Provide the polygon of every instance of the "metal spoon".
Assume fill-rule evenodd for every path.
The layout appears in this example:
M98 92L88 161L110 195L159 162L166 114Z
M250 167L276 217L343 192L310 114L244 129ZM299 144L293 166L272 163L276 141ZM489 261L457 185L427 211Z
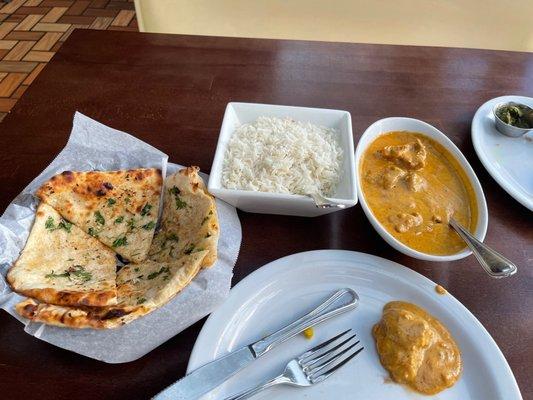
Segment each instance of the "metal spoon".
M318 193L314 193L310 194L307 194L307 196L311 197L314 201L317 208L330 208L335 207L341 209L347 208L346 207L346 205L332 201L332 200L325 197Z
M516 265L506 258L477 239L453 218L450 218L449 224L464 241L471 250L483 268L491 277L498 278L502 278L510 276L516 273L517 269Z

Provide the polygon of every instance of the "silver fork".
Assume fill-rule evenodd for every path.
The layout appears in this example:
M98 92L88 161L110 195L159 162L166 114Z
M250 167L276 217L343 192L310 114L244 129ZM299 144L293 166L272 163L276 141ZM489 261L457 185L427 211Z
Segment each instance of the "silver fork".
M330 376L334 372L344 365L361 352L365 348L361 346L357 346L361 341L355 339L356 335L350 328L340 334L318 345L289 362L282 374L258 386L249 389L234 396L228 397L223 400L239 400L248 398L269 387L279 384L287 384L295 386L310 386L321 382Z

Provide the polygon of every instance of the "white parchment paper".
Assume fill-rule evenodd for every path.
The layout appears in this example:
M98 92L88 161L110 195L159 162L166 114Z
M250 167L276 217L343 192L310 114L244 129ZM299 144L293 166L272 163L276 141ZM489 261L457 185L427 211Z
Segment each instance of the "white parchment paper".
M122 327L110 330L66 329L31 322L19 316L13 306L25 298L13 292L5 280L6 273L23 248L31 230L38 201L33 196L37 188L54 175L65 170L81 171L88 170L114 170L128 168L148 167L160 168L165 176L179 169L180 165L168 163L168 156L150 145L128 134L108 127L81 114L75 113L71 134L66 146L45 170L26 187L11 203L0 218L0 307L25 324L25 332L42 340L62 348L109 363L123 363L139 358L207 315L227 297L230 289L233 267L237 259L242 237L240 223L235 208L217 199L217 206L220 228L220 238L218 246L218 260L214 266L199 273L194 281L165 306Z

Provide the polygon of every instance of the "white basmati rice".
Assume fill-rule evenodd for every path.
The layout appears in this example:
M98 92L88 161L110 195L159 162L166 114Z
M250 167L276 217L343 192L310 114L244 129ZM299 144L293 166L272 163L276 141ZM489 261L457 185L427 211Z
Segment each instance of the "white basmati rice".
M225 156L222 173L222 183L225 188L266 192L300 194L321 193L326 196L333 196L340 179L342 164L342 151L339 141L338 132L334 129L319 126L306 122L301 122L286 118L259 117L254 123L239 126L230 139Z

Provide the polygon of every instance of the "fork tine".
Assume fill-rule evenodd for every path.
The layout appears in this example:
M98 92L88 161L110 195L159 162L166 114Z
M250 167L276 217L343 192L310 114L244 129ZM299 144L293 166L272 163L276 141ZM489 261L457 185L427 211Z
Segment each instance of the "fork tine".
M311 359L305 359L301 360L300 364L305 368L309 368L311 367L325 358L335 353L335 351L339 349L347 343L349 342L356 337L356 334L354 334L339 344L333 347L322 353L317 355Z
M363 350L364 350L364 347L360 347L362 348L357 349L354 353L350 355L343 360L336 364L331 368L325 372L317 371L321 374L314 376L316 373L309 377L310 381L314 384L322 381L326 379L338 369L340 368L351 360L356 356ZM322 370L324 369L323 367Z
M339 351L335 351L329 352L311 365L308 366L307 370L309 373L311 375L328 366L332 364L336 361L341 358L341 356L345 354L358 344L361 342L358 341ZM319 365L313 365L318 364Z
M347 330L324 342L323 342L304 353L299 357L298 358L299 361L304 359L314 354L319 350L327 346L333 342L340 338L346 334L351 331L351 329L347 329Z

